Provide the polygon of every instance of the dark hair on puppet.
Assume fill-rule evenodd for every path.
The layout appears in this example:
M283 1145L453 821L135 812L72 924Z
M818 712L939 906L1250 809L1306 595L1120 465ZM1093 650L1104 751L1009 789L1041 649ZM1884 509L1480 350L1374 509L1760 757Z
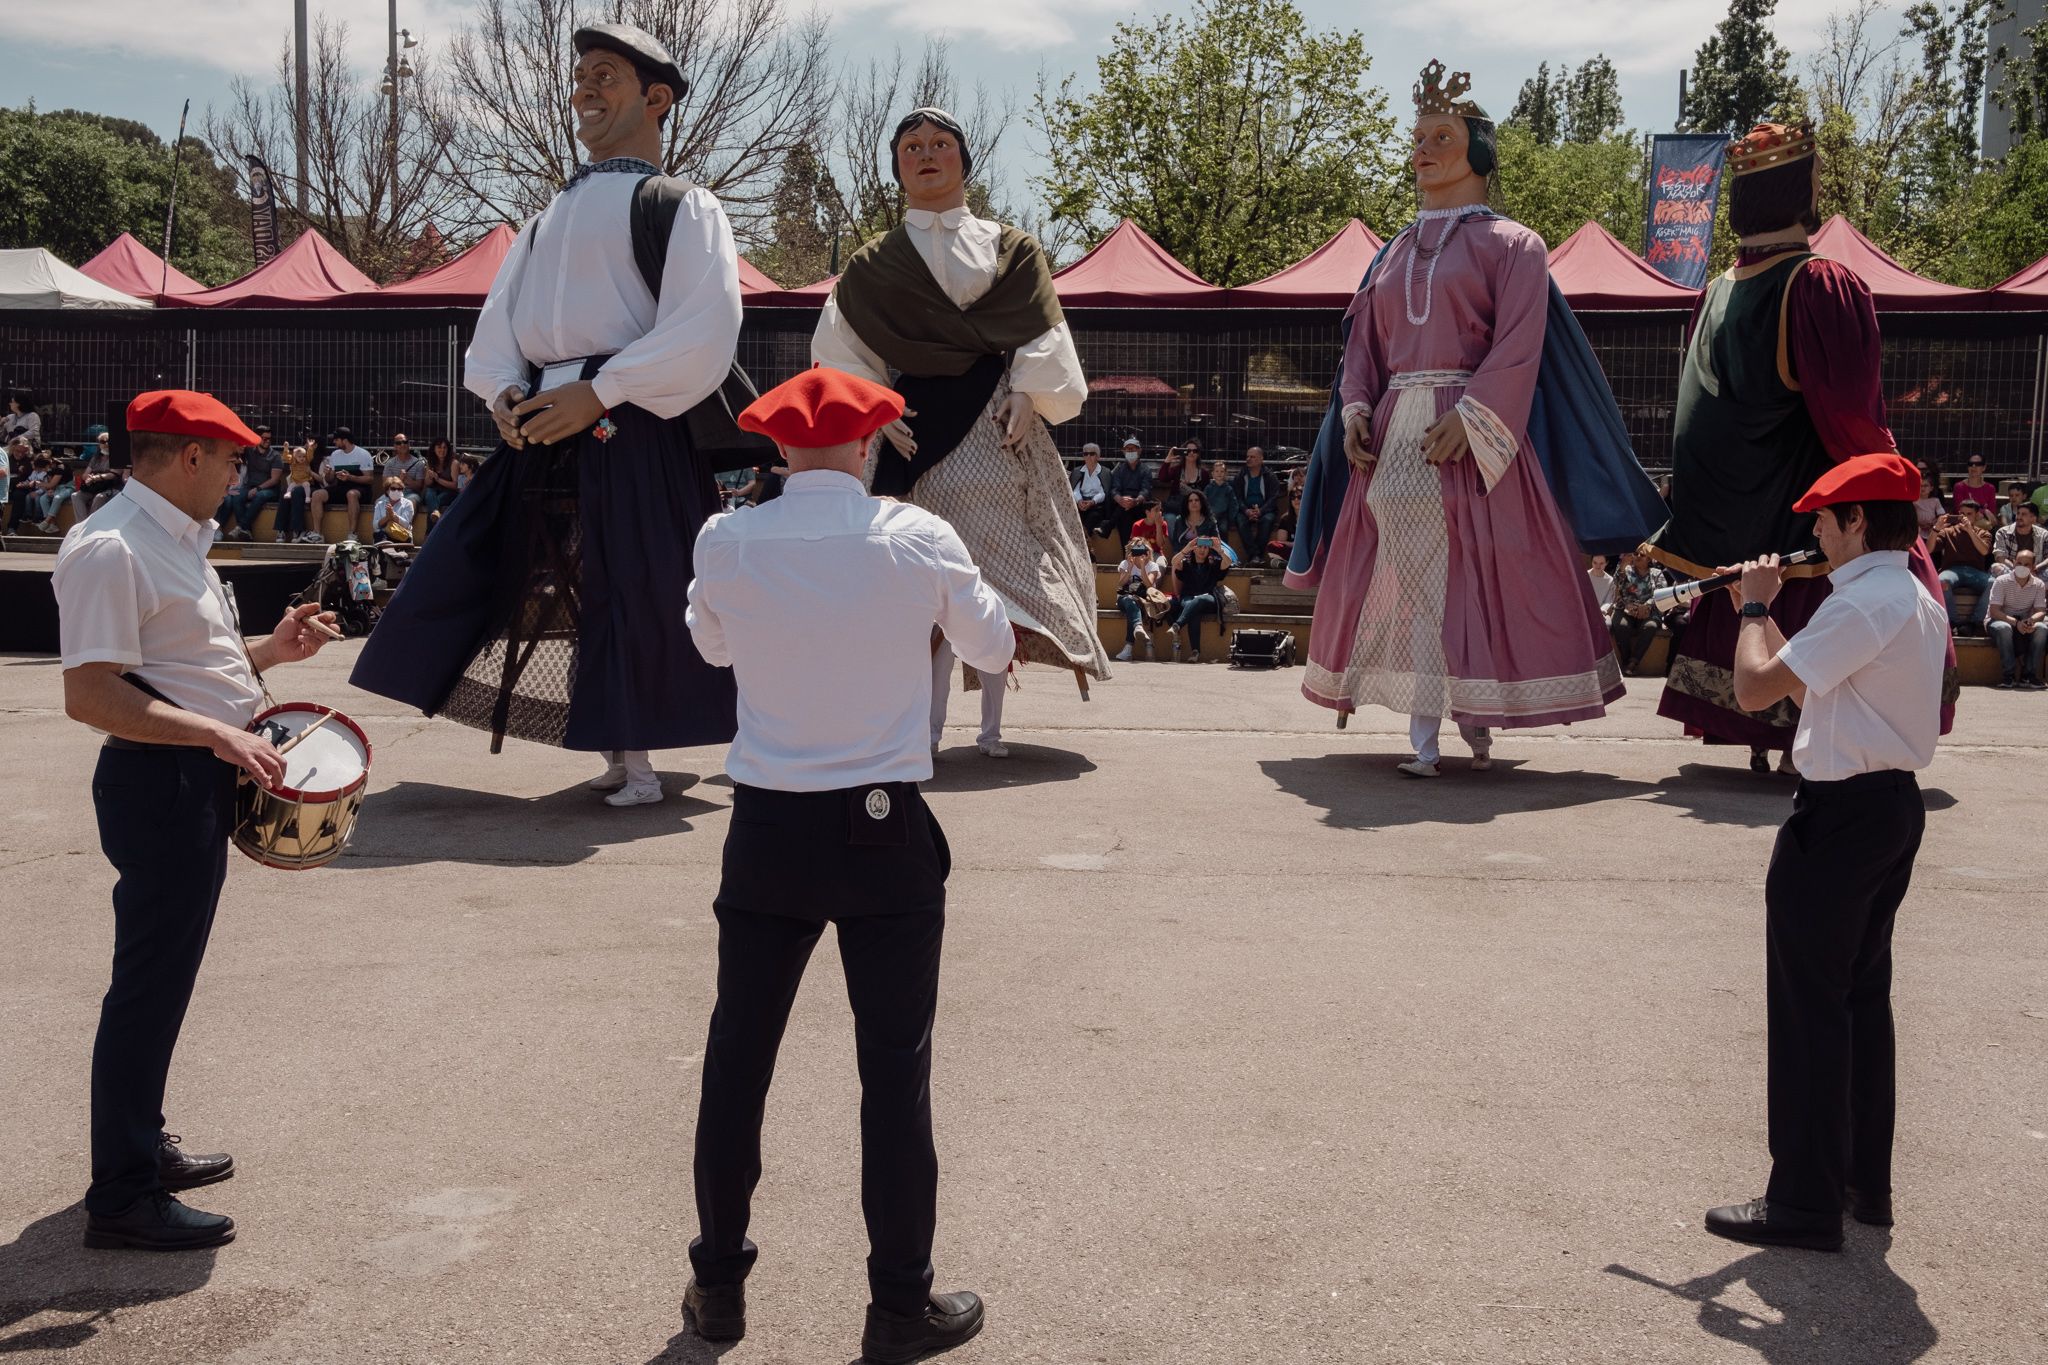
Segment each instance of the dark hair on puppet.
M1473 172L1483 178L1491 179L1498 169L1497 129L1495 123L1488 118L1465 115L1463 121L1468 132L1469 144L1467 158Z
M899 148L905 136L921 124L930 123L950 133L958 143L961 157L963 182L972 176L973 160L966 133L960 123L946 111L931 107L924 107L914 110L899 121L891 137L889 145L889 159L890 169L898 184L902 183L898 155Z
M1802 226L1811 234L1822 226L1813 206L1817 158L1809 156L1789 163L1735 177L1729 181L1729 215L1731 227L1738 237L1748 237Z

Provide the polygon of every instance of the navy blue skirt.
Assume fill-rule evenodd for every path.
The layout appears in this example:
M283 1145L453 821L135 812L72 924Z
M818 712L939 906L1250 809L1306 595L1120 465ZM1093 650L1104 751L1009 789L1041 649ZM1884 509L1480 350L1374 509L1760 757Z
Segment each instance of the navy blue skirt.
M718 504L714 480L690 449L683 426L627 405L609 413L617 432L607 441L590 432L552 446L499 447L434 527L366 644L350 679L353 686L483 729L509 735L574 750L661 749L728 743L736 731L736 695L732 672L706 664L691 640L685 617L696 535Z

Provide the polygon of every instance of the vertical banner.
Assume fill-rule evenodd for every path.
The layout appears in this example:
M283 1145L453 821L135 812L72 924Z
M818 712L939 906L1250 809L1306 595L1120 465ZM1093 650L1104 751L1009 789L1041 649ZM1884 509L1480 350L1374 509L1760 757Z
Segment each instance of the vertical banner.
M1655 134L1651 152L1644 258L1654 268L1681 286L1697 289L1704 285L1709 267L1717 199L1726 156L1727 138L1717 134Z
M275 257L279 251L277 213L272 174L266 164L253 154L246 157L250 187L252 241L254 264L259 267Z

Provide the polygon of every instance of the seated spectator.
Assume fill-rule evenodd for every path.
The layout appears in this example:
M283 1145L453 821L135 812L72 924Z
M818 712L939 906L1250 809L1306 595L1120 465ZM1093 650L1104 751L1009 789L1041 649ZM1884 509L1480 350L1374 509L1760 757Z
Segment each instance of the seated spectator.
M241 455L242 467L240 476L230 489L216 515L216 521L224 526L231 520L234 524L233 530L216 534L237 541L252 540L255 522L263 507L278 499L284 478L284 465L267 444L267 428L257 428L258 435L265 438L265 443L244 448Z
M1961 503L1957 512L1941 514L1929 539L1930 551L1940 579L1952 629L1957 633L1980 633L1989 607L1988 589L1992 576L1989 569L1993 532L1982 508L1972 500ZM1978 592L1978 599L1969 623L1957 619L1956 590L1960 587Z
M393 435L391 451L384 462L377 487L388 488L388 479L395 477L402 481L405 495L414 505L415 513L419 509L424 495L429 466L426 460L412 450L408 436L403 433Z
M1930 535L1938 518L1947 510L1934 474L1923 464L1918 467L1921 481L1920 495L1914 504L1920 533L1923 539Z
M355 533L362 504L377 486L373 458L368 450L356 445L348 428L339 426L334 433L335 449L328 454L319 471L322 483L311 494L310 521L317 535L328 501L338 493L344 498L347 517L345 537Z
M1265 546L1266 561L1269 567L1284 568L1291 554L1298 523L1298 494L1290 487L1282 492Z
M284 475L276 529L278 542L324 543L324 538L318 529L308 527L312 495L319 491L310 443L288 447L283 461Z
M379 543L410 544L413 538L412 529L415 516L415 509L401 476L386 476L383 494L378 498L372 513L372 540Z
M1998 526L2011 526L2016 522L2019 508L2028 504L2023 482L2017 480L2007 481L2004 487L2007 502L1998 509Z
M2048 586L2035 571L2036 555L2024 549L2017 554L2011 571L1995 579L1988 592L1990 604L1987 632L1998 650L2002 671L2001 690L2017 686L2040 691L2044 680L2044 657L2048 657L2048 628L2042 624L2048 617ZM2024 674L2018 672L2017 653L2024 648L2028 657Z
M1145 610L1158 584L1163 569L1147 540L1135 539L1127 543L1125 557L1117 566L1118 578L1116 604L1126 621L1127 637L1122 650L1113 657L1118 661L1131 660L1134 642L1143 641L1150 647L1151 635L1145 623Z
M456 476L456 490L458 495L467 487L475 472L475 463L467 456L458 454L454 461Z
M1606 556L1594 555L1587 558L1587 574L1593 588L1596 601L1604 615L1610 615L1614 600L1614 578L1607 571L1608 560Z
M58 535L61 531L56 519L58 511L68 499L70 492L68 478L61 462L45 452L38 452L31 459L29 516L35 523L35 529L45 534Z
M1175 556L1172 565L1176 588L1175 630L1185 648L1183 662L1200 662L1202 619L1212 616L1222 625L1222 584L1231 566L1218 538L1212 535L1195 535Z
M1212 518L1218 537L1227 541L1228 533L1238 527L1240 506L1226 461L1219 459L1212 463L1207 481L1202 484L1200 490L1208 504L1208 514Z
M732 497L734 506L755 506L782 496L787 467L770 464L763 464L752 467L750 481L734 491Z
M9 498L11 515L9 524L18 531L40 519L33 515L34 505L31 500L36 490L34 486L34 453L29 439L24 435L17 435L6 442L11 478Z
M1664 618L1652 606L1653 593L1668 585L1661 571L1655 567L1647 553L1639 549L1621 557L1621 567L1611 580L1612 605L1609 614L1609 629L1624 676L1633 676L1645 657Z
M1967 461L1965 478L1954 485L1952 490L1953 510L1959 511L1966 501L1980 505L1987 515L1996 517L1998 496L1996 488L1985 479L1985 459L1980 455L1971 455Z
M1186 491L1183 514L1175 528L1174 547L1176 551L1186 546L1195 538L1212 538L1222 545L1225 529L1210 513L1206 490L1196 488Z
M1134 435L1122 442L1122 460L1108 476L1111 503L1117 509L1113 519L1119 536L1128 539L1132 528L1144 517L1146 504L1152 495L1152 480L1143 468L1141 442ZM1163 554L1165 547L1155 547Z
M1175 547L1173 536L1161 506L1157 501L1147 499L1142 503L1142 517L1134 526L1129 538L1144 540L1151 545L1155 557L1162 561L1174 551Z
M1082 447L1082 463L1073 472L1070 479L1076 508L1086 536L1092 537L1109 534L1113 527L1117 508L1111 503L1106 473L1100 465L1100 446L1090 441Z
M447 505L452 502L458 490L455 478L453 446L449 437L434 438L426 459L426 468L423 480L420 503L428 516L430 526L438 519Z
M1177 529L1186 510L1186 501L1190 493L1199 490L1206 477L1201 463L1199 445L1191 440L1181 447L1169 452L1169 460L1163 463L1154 484L1154 491L1170 521Z
M77 491L70 497L75 523L83 521L119 491L123 483L122 474L113 467L110 436L102 431L97 437L86 464L77 479Z
M1992 571L1995 576L2010 572L2020 551L2032 551L2037 563L2048 557L2048 531L2038 525L2038 512L2030 507L2021 509L2013 526L1998 528L1992 539Z
M1247 448L1244 469L1233 481L1232 486L1237 515L1234 523L1248 563L1257 563L1264 554L1274 526L1283 489L1278 478L1265 470L1264 453L1259 446Z
M11 443L18 436L27 438L32 452L42 447L40 413L29 405L29 394L23 390L9 394L6 415L0 418L0 439Z

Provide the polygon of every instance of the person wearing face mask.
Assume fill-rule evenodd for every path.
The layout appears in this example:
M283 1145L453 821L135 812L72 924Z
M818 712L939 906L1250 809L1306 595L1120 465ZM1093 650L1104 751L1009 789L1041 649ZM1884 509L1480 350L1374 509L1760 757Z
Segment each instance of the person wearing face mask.
M1948 627L1939 599L1909 567L1909 548L1917 544L1917 471L1889 451L1852 457L1825 471L1792 507L1816 517L1815 535L1831 569L1832 591L1788 641L1772 608L1785 587L1777 555L1746 562L1731 593L1739 626L1733 661L1733 701L1755 713L1789 699L1800 709L1791 751L1801 778L1765 878L1768 1051L1767 1104L1770 1177L1762 1197L1706 1211L1706 1231L1743 1243L1836 1251L1843 1245L1843 1214L1877 1227L1893 1224L1891 1171L1896 1089L1891 991L1893 926L1909 886L1927 815L1914 772L1932 761L1939 735Z
M2030 690L2041 690L2044 683L2044 658L2048 658L2048 629L2042 624L2048 617L2048 587L2037 573L2035 553L2019 551L2010 570L1993 581L1986 594L1987 614L1985 629L1999 653L2002 675L1999 688L2009 690L2017 686ZM2025 672L2019 672L2018 657L2022 650L2026 655Z
M1136 436L1130 436L1122 442L1121 460L1108 476L1111 505L1114 509L1114 524L1120 537L1129 538L1132 529L1145 517L1145 505L1152 493L1152 481L1142 465L1142 444Z
M605 756L605 769L587 784L615 808L660 802L665 797L650 751L728 742L736 731L736 695L731 673L709 666L692 642L680 587L691 580L695 534L720 505L713 472L772 458L772 443L739 434L725 393L745 379L732 368L741 319L737 254L726 215L710 190L662 174L664 127L690 88L669 51L648 33L624 24L592 24L576 30L570 88L578 138L589 156L545 210L523 227L493 281L465 359L465 387L489 404L503 444L441 516L364 648L351 679L355 686L491 732L494 752L505 735Z
M1449 716L1471 747L1474 770L1490 768L1491 730L1597 718L1625 689L1581 555L1632 549L1661 519L1661 502L1630 448L1618 409L1587 343L1550 278L1542 238L1488 208L1489 177L1495 169L1494 126L1477 103L1462 98L1471 80L1432 61L1416 85L1412 161L1422 212L1375 260L1350 307L1336 398L1314 452L1286 582L1293 588L1317 588L1304 696L1343 715L1369 703L1407 715L1413 756L1398 771L1420 779L1439 776L1439 730Z
M1016 663L1040 662L1072 671L1085 699L1089 680L1109 677L1109 661L1098 637L1093 570L1074 500L1048 427L1078 416L1088 388L1041 247L1022 230L979 218L965 207L965 186L974 164L966 132L949 113L921 107L900 120L889 142L890 168L909 205L905 222L856 251L821 312L811 347L814 361L896 389L906 399L905 415L888 425L871 458L870 486L875 494L900 497L945 519L960 535L1017 629ZM965 670L966 687L981 690L980 754L1005 758L1001 724L1006 673ZM941 640L934 652L931 739L935 753L943 730L955 652Z

